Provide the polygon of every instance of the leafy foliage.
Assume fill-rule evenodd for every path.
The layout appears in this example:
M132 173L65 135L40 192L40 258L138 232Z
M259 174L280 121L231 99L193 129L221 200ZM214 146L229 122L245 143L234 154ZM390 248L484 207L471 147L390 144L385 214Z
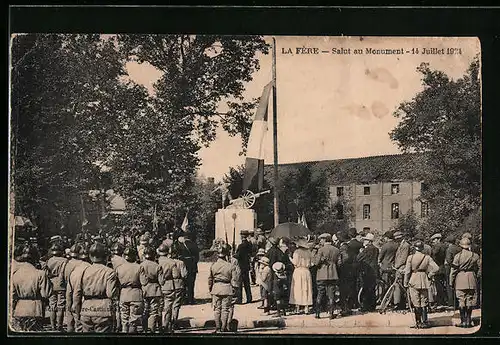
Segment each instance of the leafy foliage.
M463 77L457 80L452 80L441 71L432 70L428 64L423 63L416 69L422 74L423 90L412 100L401 104L393 115L402 120L390 134L391 138L405 151L427 152L426 164L420 167L420 172L425 181L425 188L422 192L422 198L429 201L431 206L431 215L422 227L423 231L432 232L439 231L446 233L456 230L470 214L479 208L481 201L481 122L479 71L479 60L475 59Z

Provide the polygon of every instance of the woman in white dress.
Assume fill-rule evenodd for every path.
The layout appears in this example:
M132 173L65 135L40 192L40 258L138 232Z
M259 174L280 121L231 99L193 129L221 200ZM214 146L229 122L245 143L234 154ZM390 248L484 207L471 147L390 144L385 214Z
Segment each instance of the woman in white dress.
M312 277L310 272L310 268L312 265L312 256L307 241L301 239L296 242L297 248L293 253L292 262L295 268L293 272L290 293L290 298L289 303L296 306L296 314L300 312L301 307L303 307L306 314L310 314L310 309L313 303L312 300Z

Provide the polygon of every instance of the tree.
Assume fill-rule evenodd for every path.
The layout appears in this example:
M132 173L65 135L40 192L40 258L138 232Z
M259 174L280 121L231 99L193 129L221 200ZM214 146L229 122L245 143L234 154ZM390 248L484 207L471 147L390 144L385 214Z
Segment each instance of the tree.
M41 231L47 234L59 230L61 225L69 222L72 229L81 222L80 195L86 190L99 188L100 166L94 163L106 161L116 142L115 133L119 132L122 118L132 117L143 104L143 90L138 86L123 79L126 75L123 56L115 47L116 42L111 38L105 39L99 35L30 34L15 36L12 41L12 63L11 67L12 83L11 123L12 145L12 185L15 196L15 212L33 217Z
M197 135L200 142L207 145L215 139L216 130L220 125L232 136L240 134L243 140L243 147L246 147L250 130L253 112L257 104L257 99L245 102L243 96L246 83L252 80L252 74L260 68L257 53L268 54L268 46L261 36L227 36L205 35L200 36L180 35L119 35L121 50L127 53L131 59L140 63L147 62L164 73L155 86L157 106L169 114L175 114L180 119L184 119ZM220 110L223 100L227 111Z
M414 211L412 209L399 217L397 224L395 227L395 231L399 231L406 235L410 238L412 238L416 235L419 230L420 223Z
M425 62L416 69L422 74L423 90L410 101L402 102L393 115L401 120L396 128L389 135L404 152L426 152L426 166L416 167L425 181L421 199L429 201L431 215L423 225L424 232L441 231L445 233L456 230L471 213L478 209L481 203L481 121L479 69L479 60L475 58L464 76L456 80L451 79L441 71L432 70Z

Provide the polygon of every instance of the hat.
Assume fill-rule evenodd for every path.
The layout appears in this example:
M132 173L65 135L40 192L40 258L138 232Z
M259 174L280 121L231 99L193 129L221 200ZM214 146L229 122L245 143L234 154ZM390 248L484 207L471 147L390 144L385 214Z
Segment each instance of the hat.
M270 262L269 258L265 256L263 256L258 262L268 266Z
M281 262L275 262L272 266L273 271L274 271L278 278L286 278L285 269L285 265Z
M365 240L370 241L374 241L374 237L375 238L373 234L372 233L368 233L362 238Z
M149 237L145 234L141 236L140 239L140 244L145 245L149 243Z
M248 234L251 235L252 235L256 232L255 231L254 229L250 229L249 231L248 229Z
M385 237L389 239L394 239L394 232L390 230L386 231L383 235Z
M264 232L261 228L257 228L256 230L255 228L255 234L263 234Z
M460 240L459 245L459 246L463 248L468 249L470 248L471 242L468 238L464 237Z
M307 240L302 239L298 239L300 240L295 241L296 246L299 247L303 248L308 249L310 248Z
M265 249L263 248L259 248L256 254L256 256L263 256L267 253L265 253Z
M106 247L101 243L96 242L92 245L89 250L89 255L92 261L97 261L105 259L107 254Z
M62 237L59 235L54 235L56 236L52 236L50 239L50 242L59 241L57 240L62 240Z
M331 239L331 235L328 233L323 233L317 237L320 239L323 239L321 238L327 239Z
M400 231L395 231L393 235L394 239L398 239L403 237L403 233Z
M240 233L241 236L244 237L248 236L249 235L249 231L247 230L241 230Z
M421 241L416 241L414 244L415 249L419 251L422 251L424 248L424 243Z
M471 237L473 237L471 233L467 232L465 232L464 234L463 232L462 238L468 238L469 240L473 238Z
M161 244L157 249L156 251L158 255L163 256L164 256L168 255L169 249L169 247L167 245L163 244Z
M432 235L430 239L432 240L437 239L441 239L442 237L443 236L439 233L435 233L437 234Z
M53 255L61 255L63 252L63 248L59 245L58 244L54 244L50 249L50 253Z
M81 250L82 246L79 244L74 244L70 249L70 256L73 258L78 258L80 250Z

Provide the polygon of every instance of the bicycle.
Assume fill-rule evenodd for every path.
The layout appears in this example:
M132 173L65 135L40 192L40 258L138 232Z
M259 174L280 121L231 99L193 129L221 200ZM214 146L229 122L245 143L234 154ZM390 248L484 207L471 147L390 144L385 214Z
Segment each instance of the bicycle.
M397 287L403 292L401 297L407 299L406 294L406 289L403 285L399 276L398 278L398 274L395 274L394 282L391 285L387 290L384 295L380 303L379 310L379 314L384 314L387 310L390 304L393 299L394 292ZM396 271L395 267L393 269Z
M375 290L376 296L376 304L378 305L381 303L384 296L387 290L387 285L385 281L377 277ZM357 298L359 305L362 305L364 289L362 285L358 292Z

